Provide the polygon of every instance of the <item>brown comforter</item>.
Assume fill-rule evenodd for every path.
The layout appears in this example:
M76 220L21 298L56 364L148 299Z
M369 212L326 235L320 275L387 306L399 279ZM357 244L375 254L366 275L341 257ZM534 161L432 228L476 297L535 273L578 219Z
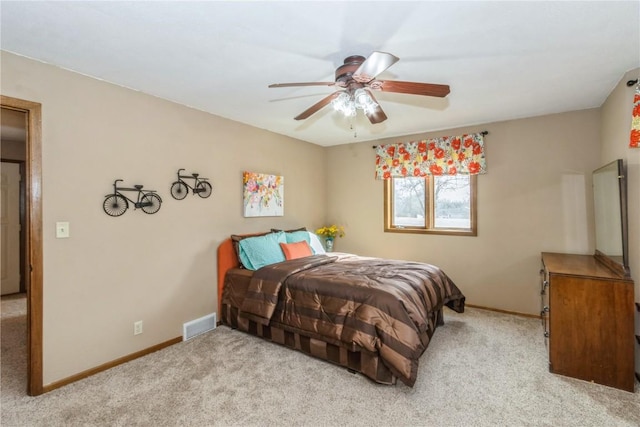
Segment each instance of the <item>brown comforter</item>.
M458 312L463 312L465 297L451 280L437 266L421 263L345 255L336 256L316 255L269 265L254 272L240 314L265 325L272 321L291 326L348 345L354 344L373 352L377 352L387 367L406 384L411 386L415 383L419 358L427 347L436 325L437 312L445 305Z

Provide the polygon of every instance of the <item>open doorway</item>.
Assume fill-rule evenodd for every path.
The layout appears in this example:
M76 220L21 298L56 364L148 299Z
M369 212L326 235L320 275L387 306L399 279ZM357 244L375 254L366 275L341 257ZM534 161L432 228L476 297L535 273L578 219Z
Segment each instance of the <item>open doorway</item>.
M26 337L27 347L26 351L27 377L27 392L31 395L43 394L42 332L43 282L42 259L42 234L41 131L41 104L4 96L0 96L2 111L2 132L20 132L16 129L10 129L6 124L11 122L9 117L15 117L24 124L24 159L9 159L19 154L7 154L5 141L2 142L2 160L8 160L7 164L16 163L22 168L22 215L21 220L22 236L19 245L19 289L26 291ZM8 171L14 167L7 167Z
M0 112L0 138L1 144L0 157L1 163L0 172L1 176L0 187L1 204L2 208L0 217L1 237L1 254L2 272L0 276L0 295L4 296L22 293L26 293L26 277L24 268L26 256L24 252L26 227L25 226L25 190L23 177L25 173L27 126L27 113L23 111L2 108Z

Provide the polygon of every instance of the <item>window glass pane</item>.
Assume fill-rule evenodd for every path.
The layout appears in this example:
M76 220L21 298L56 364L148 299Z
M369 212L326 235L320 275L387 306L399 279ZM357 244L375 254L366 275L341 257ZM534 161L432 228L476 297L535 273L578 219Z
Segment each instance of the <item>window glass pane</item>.
M403 227L425 227L425 178L393 178L393 225Z
M434 201L435 207L434 228L456 228L471 229L471 224L470 199L471 199L470 182L469 175L456 175L452 176L434 176Z

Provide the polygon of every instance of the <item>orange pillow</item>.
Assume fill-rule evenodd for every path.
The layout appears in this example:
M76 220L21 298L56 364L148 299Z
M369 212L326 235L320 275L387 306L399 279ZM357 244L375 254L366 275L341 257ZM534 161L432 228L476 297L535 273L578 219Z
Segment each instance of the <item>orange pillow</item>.
M312 251L309 245L306 241L301 241L293 243L279 243L285 256L286 260L288 260L300 258L313 255Z

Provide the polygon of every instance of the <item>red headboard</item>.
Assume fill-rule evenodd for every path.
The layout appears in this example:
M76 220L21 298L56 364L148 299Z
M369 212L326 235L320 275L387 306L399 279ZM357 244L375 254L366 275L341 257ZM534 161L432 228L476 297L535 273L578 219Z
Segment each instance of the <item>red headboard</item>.
M229 237L221 243L218 248L217 255L218 288L218 315L220 320L222 318L221 305L225 274L229 269L239 267L239 262L232 241Z
M222 319L222 314L221 309L225 275L228 270L232 268L236 268L240 266L236 251L231 238L227 238L218 246L217 260L218 282L218 309L219 319ZM252 233L240 235L240 236L244 237L259 236L267 233Z

